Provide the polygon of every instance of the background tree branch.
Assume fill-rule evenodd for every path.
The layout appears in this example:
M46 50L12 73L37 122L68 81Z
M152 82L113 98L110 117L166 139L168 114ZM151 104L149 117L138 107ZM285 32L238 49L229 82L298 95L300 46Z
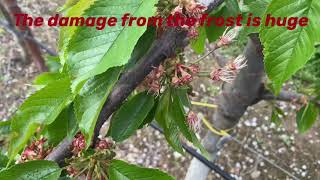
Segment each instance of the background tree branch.
M29 27L27 26L15 26L16 18L15 19L15 14L24 14L18 5L16 0L3 0L1 1L0 2L0 9L2 12L9 26L11 26L11 29L14 29L29 37L33 37L33 35ZM28 38L23 38L19 36L16 36L17 39L24 52L24 57L26 63L30 59L32 59L40 71L48 71L48 69L46 65L40 49L38 45L34 42Z

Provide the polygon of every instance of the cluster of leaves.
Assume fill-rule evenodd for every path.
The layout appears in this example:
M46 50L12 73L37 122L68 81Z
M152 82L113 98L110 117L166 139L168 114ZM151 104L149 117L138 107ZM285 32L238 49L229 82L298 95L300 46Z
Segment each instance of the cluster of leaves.
M44 136L48 139L48 143L55 146L65 137L72 138L80 130L85 137L86 142L91 142L98 117L103 106L113 87L123 72L132 67L148 50L155 38L155 30L150 28L134 26L128 27L119 25L99 31L94 28L86 27L61 27L59 46L59 57L49 58L51 72L43 74L36 78L35 83L39 89L26 100L9 122L0 124L3 129L10 127L10 143L7 151L8 157L0 155L0 166L4 168L4 163L8 167L0 172L0 179L9 179L7 177L43 179L56 179L61 175L61 170L54 162L44 161L33 161L12 166L12 161L17 160L17 156L35 134ZM283 27L275 27L243 28L243 36L250 33L259 32L264 48L266 71L269 77L274 83L275 93L279 92L283 83L287 80L309 60L314 52L314 44L320 40L319 26L320 4L319 0L305 0L294 3L290 0L245 0L243 8L239 6L237 0L226 0L224 4L217 10L211 13L210 16L234 16L242 12L251 12L256 16L264 16L269 13L279 17L304 16L309 17L311 24L306 27L299 27L293 31L289 31ZM110 127L107 135L117 142L121 142L133 135L136 130L156 119L157 123L163 128L165 136L169 144L177 151L183 153L181 142L182 136L200 149L205 152L196 136L187 123L186 118L186 109L190 108L190 103L188 99L188 88L174 87L168 83L162 93L156 97L144 92L135 92L120 108L112 117ZM155 15L157 0L69 0L60 10L67 16L114 16L119 18L127 12L136 17L140 16L149 17ZM171 179L173 178L157 170L137 167L118 160L112 160L109 167L108 172L110 179L141 179L145 178L160 179ZM225 31L225 27L200 27L198 39L191 43L196 52L203 53L206 39L210 42L216 41ZM308 104L298 112L298 119L314 119L317 110L313 104ZM309 129L309 125L303 121L298 121L303 130ZM87 149L91 143L87 143Z

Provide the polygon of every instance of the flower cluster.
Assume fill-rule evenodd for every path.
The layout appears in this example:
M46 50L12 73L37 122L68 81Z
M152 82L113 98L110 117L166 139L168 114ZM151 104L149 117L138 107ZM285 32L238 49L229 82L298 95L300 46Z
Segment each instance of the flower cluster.
M194 130L195 131L199 130L200 128L200 122L197 115L192 111L191 110L188 114L187 118L187 122L190 128Z
M40 139L33 142L28 147L27 146L23 152L22 152L20 161L18 162L24 162L32 160L39 160L43 159L51 152L51 148L46 148L45 146L45 142L48 140L42 137Z
M242 55L240 55L233 61L229 63L225 66L223 68L219 68L212 71L210 75L211 79L215 81L223 81L228 83L232 83L241 69L245 68L247 66L247 62L246 58Z
M165 73L164 67L165 66L161 65L158 67L153 69L151 73L147 76L142 84L144 87L148 88L149 92L156 94L159 94L161 89L161 81Z
M208 8L200 3L196 2L196 0L180 0L180 1L179 5L175 8L173 10L171 14L175 16L186 17L192 17L198 19L200 19L202 15L207 9ZM200 25L199 22L195 22L197 23L193 26L188 26L186 25L182 26L182 28L187 30L188 32L188 37L191 38L195 38L199 36L197 29Z
M65 160L69 164L66 168L67 173L71 177L77 177L87 179L108 179L108 172L107 172L110 161L115 157L114 148L114 142L108 139L102 139L97 142L95 146L94 151L87 151L88 153L81 153L79 152L84 151L85 147L85 142L84 138L82 134L78 133L73 141L72 146L74 151L72 152L77 153L72 158Z
M198 73L200 69L199 66L195 65L195 64L188 66L181 64L177 64L175 68L174 75L171 80L172 84L176 86L180 86L188 84L193 80L193 76Z
M80 152L86 148L86 143L84 135L80 133L78 133L73 140L71 146L71 150L73 154L79 155Z
M114 148L114 142L108 139L101 139L103 140L99 140L96 145L96 147L95 145L96 150L101 150L110 149Z

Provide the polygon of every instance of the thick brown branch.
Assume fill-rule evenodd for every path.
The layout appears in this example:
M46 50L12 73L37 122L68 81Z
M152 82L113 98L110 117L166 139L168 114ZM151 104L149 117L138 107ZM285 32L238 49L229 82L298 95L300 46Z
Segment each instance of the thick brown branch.
M100 114L95 128L95 132L93 140L93 145L97 141L100 130L102 126L111 115L115 111L120 107L123 102L132 92L145 78L153 69L155 67L159 66L159 64L169 57L174 55L176 50L179 48L183 48L187 45L186 40L186 32L180 31L173 29L169 29L162 37L154 42L150 49L134 68L123 74L106 101ZM57 162L61 162L68 157L68 148L63 147L71 144L62 143L48 156L47 160L53 160ZM211 3L208 9L210 11L221 5L225 0L210 0ZM62 141L67 143L67 140Z

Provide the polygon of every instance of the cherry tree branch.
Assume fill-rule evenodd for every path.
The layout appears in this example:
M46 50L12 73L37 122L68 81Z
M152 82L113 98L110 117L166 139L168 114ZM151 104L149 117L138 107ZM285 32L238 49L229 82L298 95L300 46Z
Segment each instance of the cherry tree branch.
M184 48L187 44L187 33L184 31L179 31L173 28L167 30L162 37L154 42L144 57L131 69L123 74L120 79L114 87L112 91L104 105L98 119L95 127L93 141L93 145L98 139L100 130L103 125L112 114L114 112L119 108L124 101L155 67L157 67L168 58L174 55L177 49ZM46 159L58 162L61 166L68 154L69 148L65 148L70 146L71 142L67 139L64 139L48 156ZM208 13L209 12L218 7L225 1L223 0L210 0L210 4L208 9Z
M260 97L261 100L275 100L280 101L293 102L301 104L305 104L308 102L312 102L316 105L320 107L320 101L313 97L309 97L303 94L295 93L296 92L284 91L284 90L280 92L278 96L276 96L272 93L271 92L266 90L267 91L264 91Z
M5 18L8 22L8 25L17 31L27 35L29 37L33 37L32 33L30 28L26 26L14 26L16 21L15 14L22 14L22 11L18 5L16 0L3 0L1 1L0 2L0 9L2 12ZM27 38L23 38L19 36L17 36L18 41L24 51L26 62L28 58L32 58L34 62L41 72L42 71L48 71L48 69L46 65L40 49L38 45L34 42Z

